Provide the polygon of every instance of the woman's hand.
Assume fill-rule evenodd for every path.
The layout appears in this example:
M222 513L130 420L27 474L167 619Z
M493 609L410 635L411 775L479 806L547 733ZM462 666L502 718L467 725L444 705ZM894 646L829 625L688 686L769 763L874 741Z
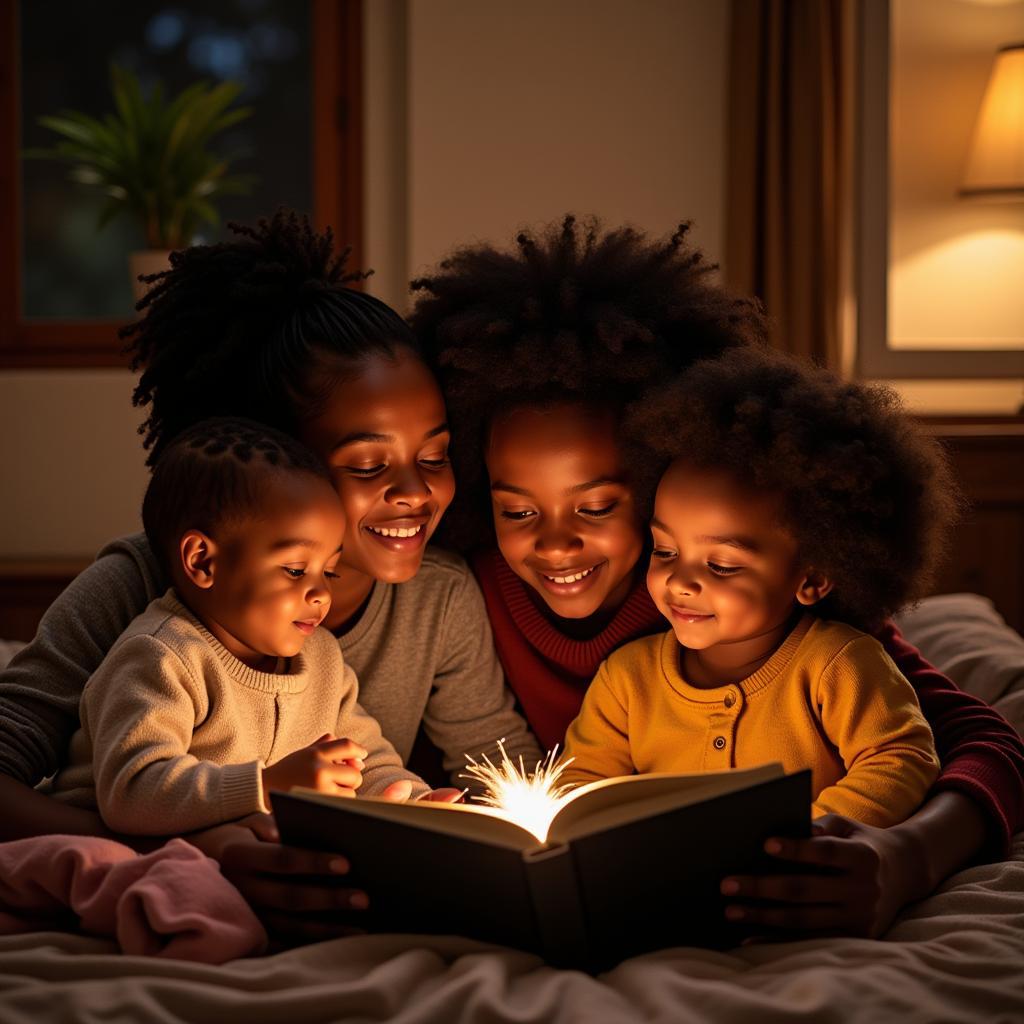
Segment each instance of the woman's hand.
M424 794L419 800L429 802L452 803L460 802L467 791L451 787L442 787L430 791Z
M278 845L277 830L270 815L252 815L246 819L188 835L186 839L220 863L222 873L238 889L262 922L273 940L284 945L294 945L363 933L366 929L365 912L370 903L365 892L340 884L349 870L349 862L342 855Z
M730 899L725 912L728 920L749 927L756 934L772 938L804 938L829 935L849 935L874 938L884 934L901 908L920 895L922 866L914 845L896 828L880 829L831 813L814 821L814 835L808 839L768 839L765 851L788 865L803 865L821 873L747 876L730 876L721 882L721 892Z
M439 788L427 792L416 799L420 801L450 803L458 802L466 791L453 788ZM381 798L397 802L404 802L408 800L412 791L412 783L408 780L398 780L387 787L381 794Z

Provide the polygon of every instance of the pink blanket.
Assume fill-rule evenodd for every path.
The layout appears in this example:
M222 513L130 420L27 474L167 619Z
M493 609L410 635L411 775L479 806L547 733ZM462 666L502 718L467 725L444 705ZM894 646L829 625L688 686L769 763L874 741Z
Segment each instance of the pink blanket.
M152 853L141 855L118 842L94 837L56 835L0 843L0 935L42 930L73 930L116 939L124 952L217 964L264 950L268 936L240 893L221 875L218 864L181 839L174 839Z

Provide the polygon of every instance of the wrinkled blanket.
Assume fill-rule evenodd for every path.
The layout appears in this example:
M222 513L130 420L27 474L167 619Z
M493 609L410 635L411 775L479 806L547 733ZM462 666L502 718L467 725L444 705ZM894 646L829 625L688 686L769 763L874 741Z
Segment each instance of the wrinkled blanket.
M0 1019L6 1024L42 1024L59 1021L142 1021L172 1024L213 1020L220 1024L306 1024L331 1021L397 1021L406 1024L594 1022L612 1024L641 1022L774 1024L778 1022L837 1022L923 1024L966 1022L996 1024L1024 1021L1024 836L1019 836L1012 861L969 869L950 879L936 894L906 911L883 941L833 939L745 947L725 954L683 947L632 959L598 977L545 967L535 956L454 938L379 936L336 940L268 957L239 960L220 967L118 954L112 943L66 934L0 936Z
M152 853L140 855L120 843L96 837L53 835L0 843L0 934L22 933L47 928L72 930L115 939L124 953L163 957L217 964L266 949L266 936L262 926L238 891L221 875L218 864L184 841L176 838Z

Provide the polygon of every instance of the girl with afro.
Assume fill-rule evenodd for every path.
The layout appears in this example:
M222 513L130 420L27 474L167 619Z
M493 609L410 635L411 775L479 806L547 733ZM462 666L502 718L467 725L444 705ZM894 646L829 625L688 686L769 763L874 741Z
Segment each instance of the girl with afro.
M778 760L787 770L812 769L813 816L835 813L876 826L896 825L916 810L939 772L934 744L912 688L876 640L863 632L926 591L936 550L955 506L955 488L936 444L912 429L891 391L854 386L780 356L749 350L698 363L679 380L655 391L628 417L622 432L643 451L670 463L656 490L647 586L670 630L625 645L603 662L566 737L567 781L575 784L623 774L748 767Z
M532 763L540 754L504 683L478 587L462 559L427 545L455 493L444 398L405 321L383 302L351 286L364 275L345 272L346 253L335 254L331 234L316 232L306 219L284 211L220 244L189 247L171 255L171 270L155 278L137 319L124 332L140 376L134 402L149 413L141 429L153 464L181 432L210 417L240 416L283 431L309 447L326 467L343 506L346 529L325 625L359 679L360 701L407 763L421 725L454 777L465 765L465 753L497 753L497 741ZM3 839L48 832L103 834L102 821L92 812L62 805L31 788L63 766L70 737L78 727L81 690L126 626L169 586L166 573L143 533L111 542L45 613L34 641L0 675L0 798L5 810ZM336 884L345 858L282 848L235 826L223 826L205 845L279 938L329 937L361 924L366 895Z
M755 305L730 296L711 282L712 269L686 241L685 224L668 240L654 240L629 227L605 231L570 218L539 231L522 232L511 251L485 243L459 248L430 275L412 284L419 296L410 322L441 382L448 406L459 495L445 520L445 539L472 557L507 678L545 748L561 742L601 661L630 640L664 631L664 621L647 590L647 473L625 449L619 428L623 408L698 360L765 341L764 320ZM770 849L783 860L828 867L828 874L811 878L780 874L722 881L735 906L751 924L795 930L879 934L901 908L977 855L1002 855L1024 814L1024 747L1012 728L984 703L959 691L904 640L888 618L874 634L913 687L935 736L942 769L929 802L903 824L883 831L833 814L818 820L821 835L804 841L774 841Z

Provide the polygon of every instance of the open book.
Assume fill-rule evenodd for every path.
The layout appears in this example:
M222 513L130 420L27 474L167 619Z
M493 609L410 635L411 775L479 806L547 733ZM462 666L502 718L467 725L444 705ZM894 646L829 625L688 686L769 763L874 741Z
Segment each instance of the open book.
M389 802L370 798L342 798L305 790L270 794L282 843L342 852L354 866L344 884L365 887L371 896L373 926L377 930L460 934L538 952L553 964L600 969L636 953L672 945L730 946L739 935L725 923L718 883L726 874L753 871L766 864L762 841L770 835L807 836L810 832L810 772L785 773L779 764L750 769L679 775L659 774L607 779L581 787L564 800L543 841L494 810L480 805Z

